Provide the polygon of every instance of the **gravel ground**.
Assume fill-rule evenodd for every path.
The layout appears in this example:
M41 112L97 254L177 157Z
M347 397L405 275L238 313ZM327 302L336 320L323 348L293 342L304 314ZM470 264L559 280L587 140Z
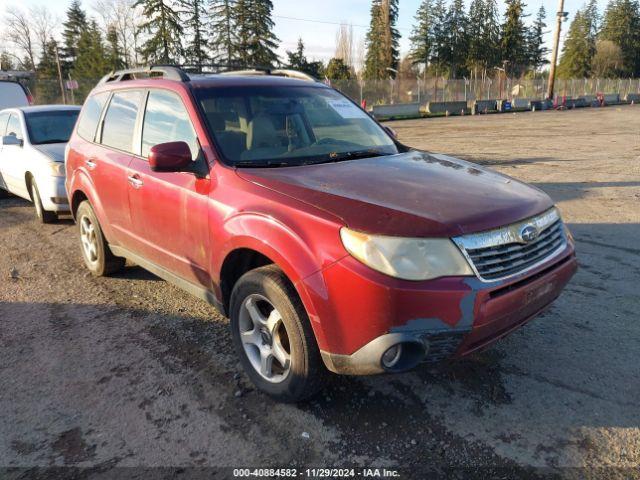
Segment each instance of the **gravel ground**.
M425 466L445 473L454 466L465 476L534 477L540 474L583 478L603 475L640 478L640 294L640 106L618 108L389 122L406 144L468 159L532 183L549 193L558 203L577 240L581 269L549 312L484 352L466 360L400 375L363 378L334 377L324 394L306 405L279 405L251 388L232 351L227 321L207 305L135 266L114 277L96 279L87 274L81 263L75 228L70 220L44 226L36 224L30 204L14 197L0 202L0 466L27 468L53 466L87 467L91 476L107 475L114 467L269 466L382 466L400 468L406 478ZM3 471L10 477L38 476L40 470Z

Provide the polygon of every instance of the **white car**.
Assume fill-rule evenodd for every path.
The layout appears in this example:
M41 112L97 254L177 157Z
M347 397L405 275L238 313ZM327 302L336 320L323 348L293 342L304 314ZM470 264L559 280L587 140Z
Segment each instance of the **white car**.
M33 202L38 219L44 223L56 221L58 213L65 213L70 211L65 186L65 171L64 158L66 145L75 125L81 107L56 105L31 107L11 108L0 111L0 194L4 190Z

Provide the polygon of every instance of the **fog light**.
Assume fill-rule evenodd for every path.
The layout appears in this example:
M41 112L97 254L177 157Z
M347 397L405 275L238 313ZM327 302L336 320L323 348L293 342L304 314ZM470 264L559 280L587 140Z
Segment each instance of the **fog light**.
M388 368L386 369L391 369L397 365L401 357L402 353L402 344L396 344L388 349L382 356L382 361L383 367Z

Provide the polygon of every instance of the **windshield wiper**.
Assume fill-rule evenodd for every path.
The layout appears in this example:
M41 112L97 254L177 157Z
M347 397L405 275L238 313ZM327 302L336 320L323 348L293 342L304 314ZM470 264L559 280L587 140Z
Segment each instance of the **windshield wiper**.
M241 168L271 168L284 167L297 166L298 164L291 163L278 160L267 160L265 161L238 161L233 163L233 166Z
M330 163L351 160L384 156L391 155L390 153L381 152L377 150L358 150L360 151L344 152L336 152L329 154L329 157L314 163Z

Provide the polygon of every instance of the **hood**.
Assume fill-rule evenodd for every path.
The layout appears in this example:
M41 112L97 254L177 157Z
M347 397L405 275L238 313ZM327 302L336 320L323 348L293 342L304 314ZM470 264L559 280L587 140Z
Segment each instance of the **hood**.
M65 148L67 144L65 143L56 143L54 144L32 145L33 148L36 149L51 159L52 161L61 163L64 162Z
M412 237L443 236L448 237L500 227L540 213L554 205L551 199L540 190L511 178L465 161L445 156L416 151L410 151L396 155L349 161L297 167L248 169L237 169L238 174L244 179L305 202L339 217L349 228L375 234Z

